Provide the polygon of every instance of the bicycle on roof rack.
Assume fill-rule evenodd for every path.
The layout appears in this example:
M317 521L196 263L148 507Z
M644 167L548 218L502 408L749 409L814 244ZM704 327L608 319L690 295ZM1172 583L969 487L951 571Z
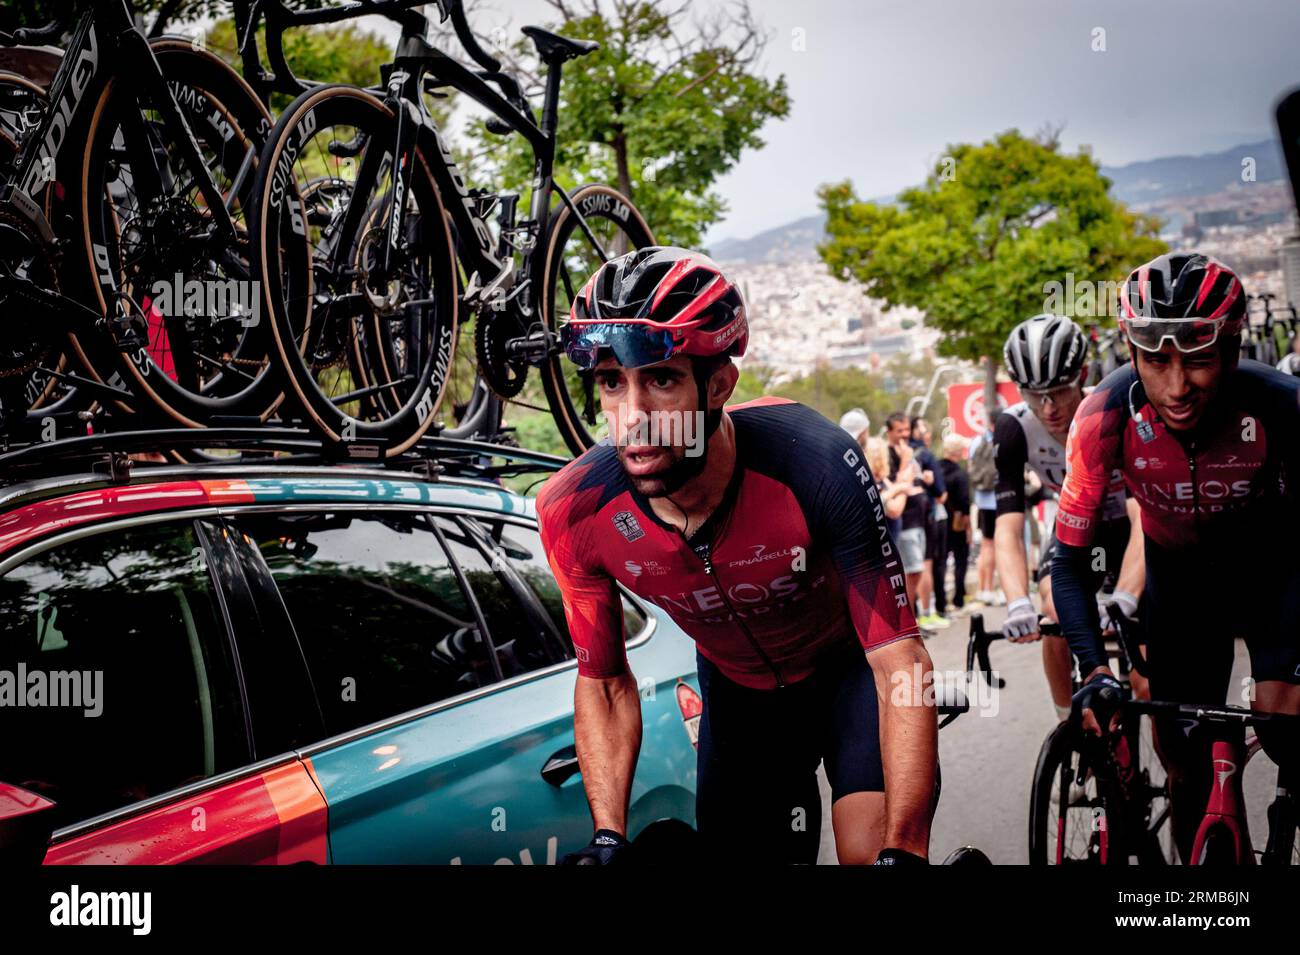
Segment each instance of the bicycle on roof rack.
M1252 359L1276 367L1283 356L1291 352L1297 328L1297 313L1295 305L1273 306L1277 296L1272 293L1247 295L1247 320L1242 345L1242 357ZM1282 340L1279 346L1279 332Z
M518 400L531 366L540 369L550 410L569 448L577 453L594 443L598 428L592 378L563 359L557 329L586 277L607 259L655 241L632 201L607 185L588 184L569 193L553 181L563 63L591 53L598 45L524 26L548 70L539 120L515 79L479 45L466 21L462 0L436 0L440 15L481 70L469 68L426 41L428 23L413 0L369 0L321 10L289 11L280 0L259 0L269 30L331 22L365 13L387 15L403 26L396 57L385 70L382 95L345 85L309 86L286 108L260 157L252 223L253 273L260 287L287 396L308 425L334 442L374 441L389 455L400 454L433 426L450 375L462 313L475 313L474 338L479 383L454 434L490 432L502 400ZM452 87L490 110L489 131L524 136L535 156L535 172L527 217L518 217L519 195L468 188L422 98L440 86ZM292 86L292 74L272 57L277 89Z
M0 487L29 483L44 478L82 472L102 475L106 483L123 483L180 467L222 468L229 465L244 474L251 465L281 468L340 465L393 471L406 470L434 480L441 476L469 476L496 482L519 475L554 472L568 463L566 458L489 442L434 435L423 436L399 456L381 456L373 446L367 454L363 446L334 443L307 429L270 426L195 429L180 428L125 431L68 438L54 442L35 443L0 452ZM146 460L148 454L173 453L180 458L192 457L199 451L210 454L200 461ZM212 452L241 456L213 457ZM0 491L0 501L8 501Z
M222 295L219 308L191 307L192 291L248 285L246 216L258 152L271 128L269 113L237 72L184 37L145 39L126 0L84 0L44 103L23 110L15 157L0 160L0 304L39 316L8 337L0 358L0 428L11 437L108 409L129 419L198 426L228 417L266 420L280 399L279 387L269 371L267 337L241 295ZM58 22L0 37L3 46L58 40L65 28ZM10 78L0 89L15 97L23 84ZM219 297L202 293L205 306Z

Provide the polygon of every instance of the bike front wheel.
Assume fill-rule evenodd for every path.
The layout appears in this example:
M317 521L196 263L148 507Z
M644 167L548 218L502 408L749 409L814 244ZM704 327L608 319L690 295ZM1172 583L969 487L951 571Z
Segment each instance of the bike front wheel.
M551 220L543 263L542 299L546 329L553 337L568 318L572 303L590 276L607 260L656 243L653 234L644 218L628 198L609 186L593 184L580 187L571 198L582 219L565 203ZM595 395L593 374L579 370L558 350L551 351L542 367L543 383L547 400L560 434L573 454L579 455L603 437L607 429L599 417L599 403ZM581 227L584 220L592 235Z
M332 84L301 94L282 114L260 159L252 230L254 275L260 282L278 364L286 383L286 395L308 424L331 442L375 441L389 457L405 452L432 425L448 379L456 344L458 303L455 252L442 201L423 152L415 146L397 155L397 122L391 110L371 93L351 87ZM322 200L321 182L329 182L328 203Z

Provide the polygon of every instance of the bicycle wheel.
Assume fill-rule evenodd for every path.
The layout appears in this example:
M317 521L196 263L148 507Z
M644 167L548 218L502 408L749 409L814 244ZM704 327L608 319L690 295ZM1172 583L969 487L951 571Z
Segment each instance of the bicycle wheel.
M1139 842L1138 857L1143 865L1172 865L1176 859L1176 848L1173 835L1166 771L1155 748L1153 724L1150 715L1142 715L1133 733L1137 753L1136 784L1145 797L1132 803L1141 810L1129 822L1129 830Z
M237 229L235 237L217 237L194 170L187 168L178 149L185 130L169 128L151 104L142 103L122 77L112 79L97 102L87 137L79 195L82 243L91 280L91 305L107 312L123 307L144 314L149 328L146 347L125 350L104 339L87 342L88 335L72 335L74 351L96 378L106 381L117 368L140 406L130 410L154 413L173 424L204 427L220 416L267 418L281 398L278 382L269 374L268 339L260 316L260 300L250 279L247 221L257 157L270 130L270 115L241 77L217 57L180 39L163 39L150 45Z
M560 325L567 320L573 300L588 279L605 260L627 252L655 244L653 233L631 201L612 187L594 184L582 186L570 197L601 247L596 249L567 203L559 208L548 231L541 286L545 326L550 334L557 335ZM579 455L598 441L608 430L599 417L599 403L594 392L594 375L578 370L558 349L549 355L542 369L545 394L560 433L572 453Z
M1251 821L1262 818L1267 821L1264 831L1251 830L1252 838L1257 845L1263 842L1264 848L1259 851L1260 861L1272 864L1300 866L1300 807L1296 794L1300 788L1264 754L1257 737L1252 735L1247 737L1246 764L1242 774L1243 789L1247 802L1247 810ZM1290 853L1285 847L1289 841Z
M430 427L442 397L456 343L458 306L455 253L441 199L422 152L393 157L397 123L391 111L370 92L334 84L302 93L282 114L261 156L252 221L255 277L260 281L278 365L287 383L287 394L311 426L331 441L368 440L380 441L389 457L404 452ZM322 177L346 184L347 199L340 214L314 219L303 198ZM410 186L400 195L400 223L393 229L393 193L407 171Z
M1109 829L1107 809L1099 795L1096 778L1089 773L1080 787L1076 782L1081 758L1079 730L1068 721L1059 724L1046 738L1040 750L1033 776L1029 825L1029 864L1035 865L1100 864L1103 860L1104 838Z
M73 397L73 391L57 376L67 370L68 363L61 338L42 335L24 342L11 332L4 343L10 354L0 361L0 377L6 379L0 386L8 395L13 395L15 405L24 404L29 411L40 411L38 417L80 407ZM37 127L48 104L46 89L19 73L0 71L0 178L9 175L23 138ZM9 218L0 258L17 273L39 281L57 291L57 277L52 256L23 238L22 223Z

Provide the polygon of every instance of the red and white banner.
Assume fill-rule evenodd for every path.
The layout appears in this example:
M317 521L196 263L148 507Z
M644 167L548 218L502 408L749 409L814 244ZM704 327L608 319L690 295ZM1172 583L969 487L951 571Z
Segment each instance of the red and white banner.
M971 438L979 434L984 428L984 382L978 383L954 384L948 387L948 415L952 420L954 433ZM1018 389L1013 382L999 382L997 388L999 412L1021 400Z

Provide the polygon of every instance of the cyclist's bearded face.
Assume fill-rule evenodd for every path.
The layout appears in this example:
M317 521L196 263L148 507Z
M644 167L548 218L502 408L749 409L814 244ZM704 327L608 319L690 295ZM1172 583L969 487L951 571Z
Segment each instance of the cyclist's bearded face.
M1145 393L1167 427L1178 432L1193 429L1201 419L1219 387L1225 359L1221 349L1213 346L1189 353L1179 352L1172 342L1166 342L1159 352L1149 352L1135 348L1137 367Z
M604 415L621 464L638 492L648 497L660 497L674 492L702 471L706 438L704 418L700 404L698 388L689 356L678 355L664 362L632 369L623 368L612 357L601 361L595 370L595 381Z

